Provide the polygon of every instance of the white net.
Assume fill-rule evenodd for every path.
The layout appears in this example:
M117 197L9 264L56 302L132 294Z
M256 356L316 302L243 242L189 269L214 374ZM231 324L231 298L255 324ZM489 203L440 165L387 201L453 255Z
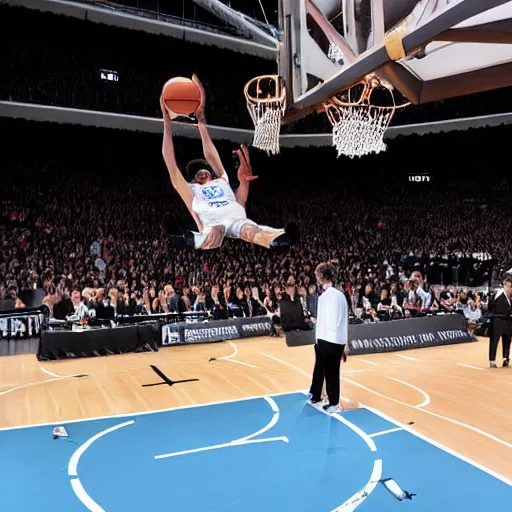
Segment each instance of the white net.
M276 100L276 103L266 103L248 104L255 127L253 146L270 154L278 154L280 150L279 140L281 123L284 112L284 106L282 101Z
M337 150L338 156L344 155L351 158L364 156L373 153L378 153L385 151L387 147L383 139L393 117L395 109L391 107L376 107L366 104L345 106L335 105L331 103L326 106L326 112L333 127L333 144Z
M253 146L267 152L267 154L277 154L280 150L280 145L279 140L281 123L286 111L286 90L282 78L276 75L266 75L252 79L246 85L244 91L247 103L247 107L251 116L255 129L253 141Z

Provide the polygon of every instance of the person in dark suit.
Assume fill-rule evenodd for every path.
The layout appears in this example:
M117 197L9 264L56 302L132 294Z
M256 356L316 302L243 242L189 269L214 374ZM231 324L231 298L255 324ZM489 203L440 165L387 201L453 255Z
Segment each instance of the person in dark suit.
M489 363L491 368L497 368L496 359L497 347L501 336L502 342L503 367L508 367L510 364L510 348L512 337L512 276L507 276L503 282L503 288L500 288L489 301L489 311L491 314L490 333L489 356Z
M313 327L313 323L305 318L305 312L303 308L295 285L289 283L286 287L286 293L282 300L279 303L281 326L284 331L287 332L298 330L311 330Z

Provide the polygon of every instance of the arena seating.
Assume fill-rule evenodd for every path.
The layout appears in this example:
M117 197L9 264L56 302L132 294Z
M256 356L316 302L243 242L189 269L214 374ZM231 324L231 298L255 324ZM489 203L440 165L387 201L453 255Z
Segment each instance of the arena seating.
M236 290L249 288L248 295L258 293L262 308L272 315L283 296L282 286L292 275L302 296L313 279L312 271L317 261L329 259L337 263L339 284L359 295L354 308L360 306L365 286L371 283L376 294L389 285L391 268L394 275L420 268L429 279L475 286L510 267L509 234L512 230L509 196L510 182L504 167L489 168L489 155L497 162L506 150L510 127L390 140L387 153L355 161L336 158L333 148L285 149L273 159L252 149L253 166L259 179L251 185L248 215L266 225L282 226L291 219L301 225L302 243L285 257L237 241L227 240L221 250L193 255L168 249L161 219L168 210L175 213L185 228L195 225L171 186L161 156L160 135L2 120L3 162L0 285L0 298L6 306L20 304L34 287L50 297L45 299L52 307L72 294L73 289L104 288L106 295L117 286L125 289L119 298L144 310L145 294L157 300L149 309L161 310L159 298L168 283L183 295L185 309L193 308L198 295L209 297L216 286L225 304L216 319L241 310ZM0 42L5 50L0 56L4 79L0 83L0 99L158 117L160 87L170 76L198 74L208 92L207 121L212 124L242 128L252 127L242 92L244 83L255 75L276 72L273 62L142 32L95 24L17 7L0 5ZM508 89L403 110L394 121L398 124L511 111ZM202 154L199 141L177 138L176 149L180 165ZM316 115L284 128L283 132L328 130L325 116ZM232 145L223 141L217 145L234 183L237 177L231 159ZM473 267L473 253L492 254L492 264ZM409 173L430 173L430 183L409 183ZM117 71L119 81L101 80L100 69ZM450 258L444 274L431 268ZM98 241L100 263L90 248ZM219 72L221 61L228 67Z
M339 285L351 285L362 296L366 283L372 283L376 292L387 285L385 261L410 272L415 262L425 268L431 257L489 252L495 260L497 274L510 268L509 234L512 230L509 195L510 181L505 168L487 168L488 153L499 159L507 147L502 142L510 137L510 127L392 140L387 153L359 161L337 160L333 148L284 150L282 154L271 159L252 149L253 171L261 177L253 183L248 206L249 216L264 224L279 226L292 219L299 223L302 233L302 242L285 257L239 241L227 240L220 251L191 254L168 250L161 217L172 210L185 226L193 227L192 220L171 186L161 156L160 135L5 120L0 123L4 138L3 168L0 282L4 292L15 286L19 294L34 287L45 289L55 303L76 288L106 288L106 294L122 280L130 299L141 302L146 288L157 298L167 283L189 296L188 308L193 307L200 289L208 296L214 286L229 288L226 303L236 303L236 288L258 288L261 302L267 294L277 304L284 282L293 275L301 295L312 280L315 263L329 258L337 263ZM178 160L182 165L201 153L199 141L179 138L177 145ZM224 143L218 147L235 184L236 174L231 162L231 145ZM430 172L431 183L410 183L407 176L411 172ZM101 271L91 251L91 244L101 239L101 256L107 267ZM475 284L476 274L459 275L461 284ZM487 148L465 154L460 147ZM413 252L417 259L406 258Z

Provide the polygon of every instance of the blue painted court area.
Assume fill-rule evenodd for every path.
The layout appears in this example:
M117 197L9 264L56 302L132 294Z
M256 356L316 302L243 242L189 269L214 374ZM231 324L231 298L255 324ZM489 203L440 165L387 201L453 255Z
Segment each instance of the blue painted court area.
M53 440L51 425L0 431L0 511L5 512L66 512L91 510L95 512L166 511L192 512L199 511L284 511L331 512L336 510L385 511L510 511L512 483L490 474L416 436L366 408L331 416L305 404L304 394L292 393L282 395L139 415L75 422L65 424L69 437ZM412 500L398 501L380 480L393 478L401 488L415 494Z

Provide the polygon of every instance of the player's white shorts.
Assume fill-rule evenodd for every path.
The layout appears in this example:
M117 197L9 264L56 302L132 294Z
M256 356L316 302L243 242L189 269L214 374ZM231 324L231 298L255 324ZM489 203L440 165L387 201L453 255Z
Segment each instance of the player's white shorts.
M224 226L224 236L235 239L240 239L243 225L252 225L263 231L276 232L281 232L283 231L266 226L258 225L257 223L247 218L245 210L239 203L234 203L208 211L196 212L203 226L203 233L194 233L195 243L196 249L200 249L207 238L211 228L215 226Z
M257 226L255 222L247 218L245 210L239 203L233 203L228 205L208 211L196 212L204 228L222 225L225 229L225 236L236 239L240 238L241 231L242 227L246 224Z
M191 182L190 187L193 195L192 208L201 222L203 229L201 233L193 232L195 249L211 249L220 247L225 236L240 240L243 226L248 225L255 226L258 230L281 234L285 230L279 230L265 226L261 226L247 218L245 208L236 201L236 196L227 179L222 178L209 181L202 185Z

